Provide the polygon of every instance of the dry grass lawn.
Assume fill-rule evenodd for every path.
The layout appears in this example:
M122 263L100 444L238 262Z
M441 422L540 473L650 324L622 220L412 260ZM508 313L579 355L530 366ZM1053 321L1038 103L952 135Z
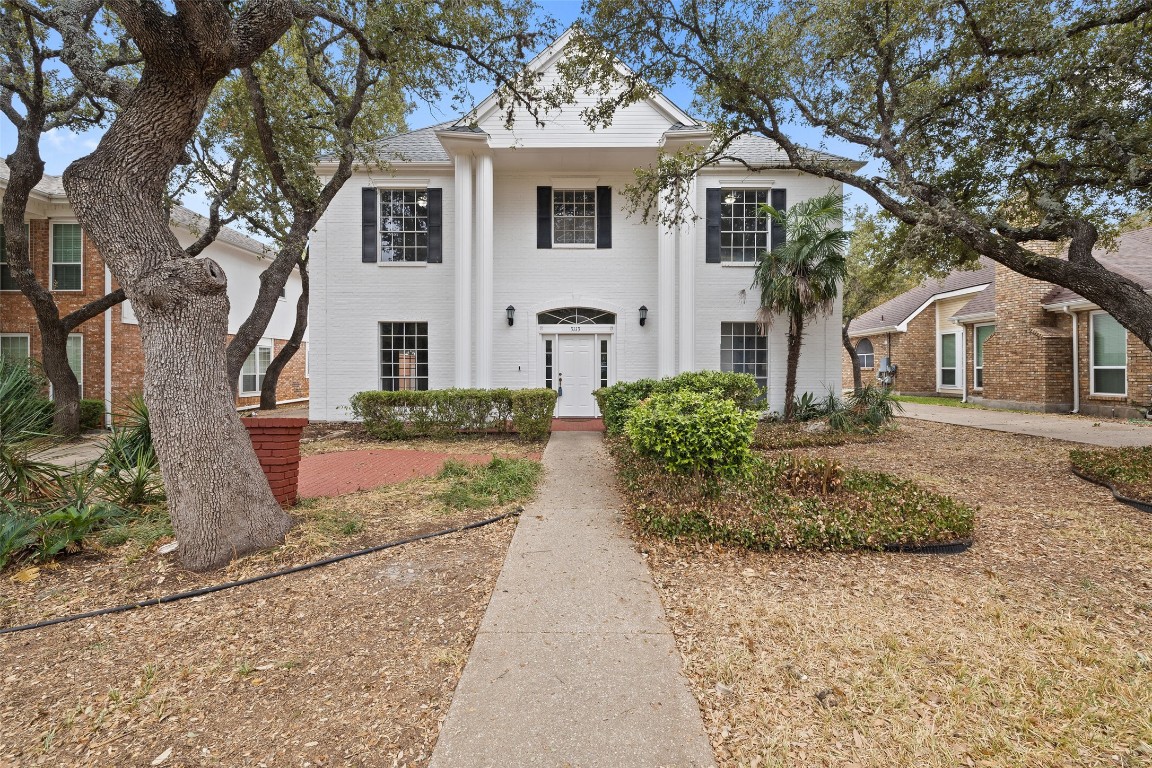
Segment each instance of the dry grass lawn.
M811 453L914 480L979 507L976 546L963 555L753 553L740 550L643 541L720 766L942 767L947 766L1152 766L1152 516L1114 502L1106 490L1073 477L1068 470L1068 443L906 420L899 435L877 444L815 449Z

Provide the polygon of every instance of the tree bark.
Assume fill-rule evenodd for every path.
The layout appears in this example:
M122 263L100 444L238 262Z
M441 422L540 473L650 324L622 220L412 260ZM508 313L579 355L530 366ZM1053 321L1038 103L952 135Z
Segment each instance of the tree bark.
M798 366L801 349L804 324L804 318L802 314L798 314L791 317L787 339L787 366L785 390L785 401L784 420L789 421L793 418Z
M309 280L306 261L300 261L299 268L302 291L297 303L294 328L288 341L269 364L262 383L260 405L260 410L273 410L277 408L277 389L279 376L288 363L300 348L307 327L309 298Z
M244 18L233 20L225 3L177 3L178 16L170 16L152 4L116 3L116 11L145 56L145 65L133 93L92 153L74 162L64 173L64 184L77 215L131 301L138 317L145 362L144 393L182 565L198 571L224 565L233 557L282 542L291 522L273 496L236 409L225 371L228 306L226 275L212 259L190 259L170 232L163 202L166 183L201 120L213 88L233 67L245 65L281 35L292 19L288 2L252 2L240 9Z
M852 368L854 391L858 392L863 390L862 375L859 358L848 334L849 321L845 321L842 325L842 343L849 356Z

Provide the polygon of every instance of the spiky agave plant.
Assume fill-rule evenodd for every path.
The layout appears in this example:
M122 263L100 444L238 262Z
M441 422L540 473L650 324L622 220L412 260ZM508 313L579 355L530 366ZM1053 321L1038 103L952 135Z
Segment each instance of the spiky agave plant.
M58 479L59 467L33 459L30 450L46 436L52 421L52 403L41 396L47 386L30 361L0 358L0 497L16 500L28 500L48 494Z

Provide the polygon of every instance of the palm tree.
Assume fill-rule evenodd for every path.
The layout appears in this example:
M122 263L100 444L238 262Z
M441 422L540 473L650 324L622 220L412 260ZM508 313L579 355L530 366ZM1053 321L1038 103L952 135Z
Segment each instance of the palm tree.
M838 287L847 275L845 252L851 235L841 229L843 214L843 197L836 191L798 203L785 212L764 205L763 213L771 217L774 225L785 227L786 242L760 255L752 286L760 289L760 306L758 319L762 332L767 330L776 315L785 315L789 321L784 418L789 421L793 414L797 372L805 322L818 314L829 314L837 297Z

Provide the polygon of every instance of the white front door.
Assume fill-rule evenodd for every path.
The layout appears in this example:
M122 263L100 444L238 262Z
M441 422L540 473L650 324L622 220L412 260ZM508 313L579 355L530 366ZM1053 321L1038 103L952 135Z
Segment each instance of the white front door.
M593 418L596 414L596 405L592 393L597 387L596 368L596 337L591 335L560 335L557 339L558 350L556 364L556 387L559 394L556 413L557 417L584 417Z

